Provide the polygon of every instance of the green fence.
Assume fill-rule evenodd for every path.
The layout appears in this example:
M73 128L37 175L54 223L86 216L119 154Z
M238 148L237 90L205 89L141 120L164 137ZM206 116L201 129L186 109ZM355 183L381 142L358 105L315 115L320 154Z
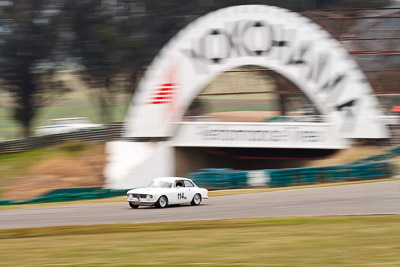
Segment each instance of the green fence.
M237 171L230 169L217 169L211 168L209 169L202 169L198 172L193 173L189 173L188 177L192 179L198 186L212 188L241 188L247 186L247 181L248 171Z
M0 205L5 205L28 204L41 203L58 202L69 201L82 200L93 199L106 198L125 195L128 189L116 190L110 189L106 189L95 187L97 188L80 188L58 189L54 190L42 196L38 197L25 201L4 200L0 200Z
M371 162L369 163L338 165L323 167L298 168L286 169L263 170L249 171L238 171L230 169L202 169L198 172L190 173L189 177L194 180L197 185L211 189L240 188L256 186L283 187L297 185L305 185L328 182L334 182L375 179L388 178L393 176L395 168L390 162Z
M293 169L271 170L269 171L270 181L268 186L273 187L278 187L296 185L303 185L327 182L334 182L358 180L363 180L387 178L392 177L394 170L394 166L388 162L373 162L373 163L337 165L326 167L304 168Z

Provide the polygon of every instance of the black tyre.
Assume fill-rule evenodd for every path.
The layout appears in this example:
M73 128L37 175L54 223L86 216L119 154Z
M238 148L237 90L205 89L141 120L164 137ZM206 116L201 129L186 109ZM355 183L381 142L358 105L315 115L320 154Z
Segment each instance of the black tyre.
M161 196L158 200L156 204L157 207L161 208L165 208L168 204L168 200L166 196Z
M191 205L199 205L201 203L202 199L200 194L195 194L191 202Z
M134 209L136 209L140 206L139 205L135 205L135 204L129 202L129 206Z

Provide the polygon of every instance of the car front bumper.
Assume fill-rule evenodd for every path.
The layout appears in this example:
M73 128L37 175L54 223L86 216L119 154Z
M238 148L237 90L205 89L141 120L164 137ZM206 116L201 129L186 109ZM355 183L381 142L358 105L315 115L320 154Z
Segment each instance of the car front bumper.
M133 198L129 198L128 196L128 199L126 201L132 204L142 206L152 206L156 204L156 202L154 201L149 201L142 199L144 200Z

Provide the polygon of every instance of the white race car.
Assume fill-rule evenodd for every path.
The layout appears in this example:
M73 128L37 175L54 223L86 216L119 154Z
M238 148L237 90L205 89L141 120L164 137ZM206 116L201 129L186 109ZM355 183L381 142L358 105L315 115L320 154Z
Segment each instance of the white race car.
M175 177L161 177L153 180L147 188L141 188L133 189L127 192L128 199L127 200L131 208L137 208L140 206L156 206L160 208L163 208L169 205L184 204L199 205L203 199L208 199L208 189L197 187L193 181L187 178Z
M65 118L51 119L46 121L44 126L36 128L35 134L40 135L59 134L63 133L67 133L85 130L100 128L104 125L100 124L94 124L90 122L88 118L84 117L76 117L74 118Z

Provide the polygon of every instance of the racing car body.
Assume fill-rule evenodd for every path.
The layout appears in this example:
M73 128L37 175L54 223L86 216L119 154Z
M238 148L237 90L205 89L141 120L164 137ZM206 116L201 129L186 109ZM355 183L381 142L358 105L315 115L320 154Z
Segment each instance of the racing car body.
M155 206L163 208L169 205L184 204L199 205L203 199L208 199L208 190L204 188L200 188L191 180L187 178L175 177L161 177L153 180L149 186L145 188L141 188L133 189L127 192L127 201L131 208L137 208L140 206Z
M51 119L45 122L46 125L36 128L35 133L37 135L42 135L57 134L74 132L99 128L103 126L102 124L94 124L90 122L88 118L84 117L77 117L73 118L65 118Z

